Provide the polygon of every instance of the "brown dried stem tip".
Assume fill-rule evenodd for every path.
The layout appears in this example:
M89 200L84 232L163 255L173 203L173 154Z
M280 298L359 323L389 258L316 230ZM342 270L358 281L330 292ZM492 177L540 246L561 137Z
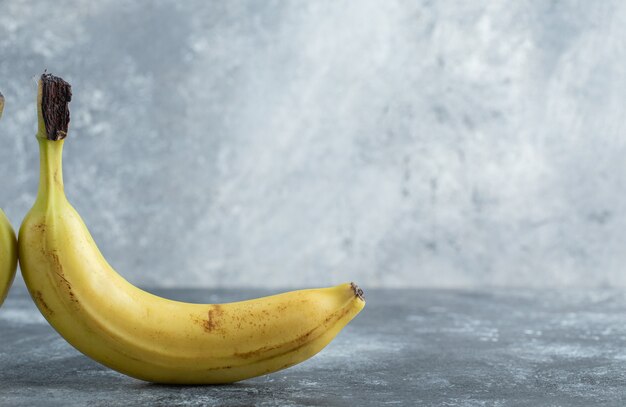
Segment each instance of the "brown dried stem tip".
M72 97L71 85L62 79L50 74L44 73L41 77L41 112L46 131L46 136L48 140L57 141L64 139L67 135L70 120L69 103Z
M363 290L356 284L353 282L350 283L352 289L353 289L355 296L364 301L365 301L364 294Z
M4 107L4 97L0 91L0 117L1 119Z

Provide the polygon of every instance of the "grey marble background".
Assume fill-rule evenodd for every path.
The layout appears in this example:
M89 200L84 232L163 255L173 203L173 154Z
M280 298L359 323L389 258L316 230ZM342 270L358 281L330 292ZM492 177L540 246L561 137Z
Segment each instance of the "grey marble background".
M73 83L72 125L65 153L66 190L110 262L135 284L170 286L318 286L354 280L365 286L626 286L626 40L626 2L540 1L268 1L54 1L0 0L0 88L8 100L0 129L0 203L17 226L35 198L38 171L35 132L35 79L45 68Z

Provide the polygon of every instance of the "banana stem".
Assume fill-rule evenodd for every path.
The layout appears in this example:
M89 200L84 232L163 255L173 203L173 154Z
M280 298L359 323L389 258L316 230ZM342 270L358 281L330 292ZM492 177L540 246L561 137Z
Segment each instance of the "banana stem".
M52 203L59 199L65 199L62 165L62 156L64 140L55 141L38 138L40 154L40 176L38 194L36 204Z
M62 79L50 74L44 73L40 79L38 89L38 101L37 99L39 125L37 137L55 141L63 140L67 135L70 120L69 103L72 97L71 85Z
M0 91L0 118L2 117L4 106L4 97Z
M62 79L44 72L39 81L37 101L38 113L38 127L37 138L39 143L40 157L40 177L38 195L35 205L54 205L55 201L65 199L62 166L62 156L64 140L68 133L70 117L69 104L72 96L71 85Z

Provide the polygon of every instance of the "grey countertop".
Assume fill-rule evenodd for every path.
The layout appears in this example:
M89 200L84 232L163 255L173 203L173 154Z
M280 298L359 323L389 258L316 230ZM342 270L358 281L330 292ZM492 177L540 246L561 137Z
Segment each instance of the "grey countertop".
M0 313L0 405L91 405L95 406L138 405L259 405L264 406L341 405L510 406L575 406L608 405L623 406L626 402L626 293L612 290L598 291L569 290L559 291L500 290L484 291L428 290L369 290L367 307L326 349L309 361L278 373L230 385L216 386L167 386L144 383L124 376L101 366L75 351L46 324L23 289L19 286L10 295ZM271 293L259 290L151 290L159 294L181 300L212 302L230 301Z

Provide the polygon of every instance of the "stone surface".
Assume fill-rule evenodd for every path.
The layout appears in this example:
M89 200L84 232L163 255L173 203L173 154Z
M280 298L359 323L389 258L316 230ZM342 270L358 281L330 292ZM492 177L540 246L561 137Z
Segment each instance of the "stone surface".
M622 199L626 184L624 97L626 93L626 2L619 0L590 1L322 0L304 2L243 0L161 0L5 0L0 2L0 89L8 99L0 128L0 175L0 204L16 225L34 201L37 174L33 77L47 69L74 84L73 112L65 158L67 191L107 256L131 281L145 286L294 287L354 279L364 286L431 286L482 287L487 284L529 286L626 286L626 200Z
M368 302L364 311L320 354L301 365L267 376L225 386L166 386L149 384L125 377L99 365L75 351L47 325L23 290L19 288L13 291L0 313L0 405L57 406L87 405L102 406L150 405L301 406L372 406L393 405L416 406L623 406L626 401L626 294L618 291L546 291L505 290L493 291L399 290L372 290L366 293ZM235 300L271 293L266 290L227 291L169 290L154 291L174 299L211 302Z

